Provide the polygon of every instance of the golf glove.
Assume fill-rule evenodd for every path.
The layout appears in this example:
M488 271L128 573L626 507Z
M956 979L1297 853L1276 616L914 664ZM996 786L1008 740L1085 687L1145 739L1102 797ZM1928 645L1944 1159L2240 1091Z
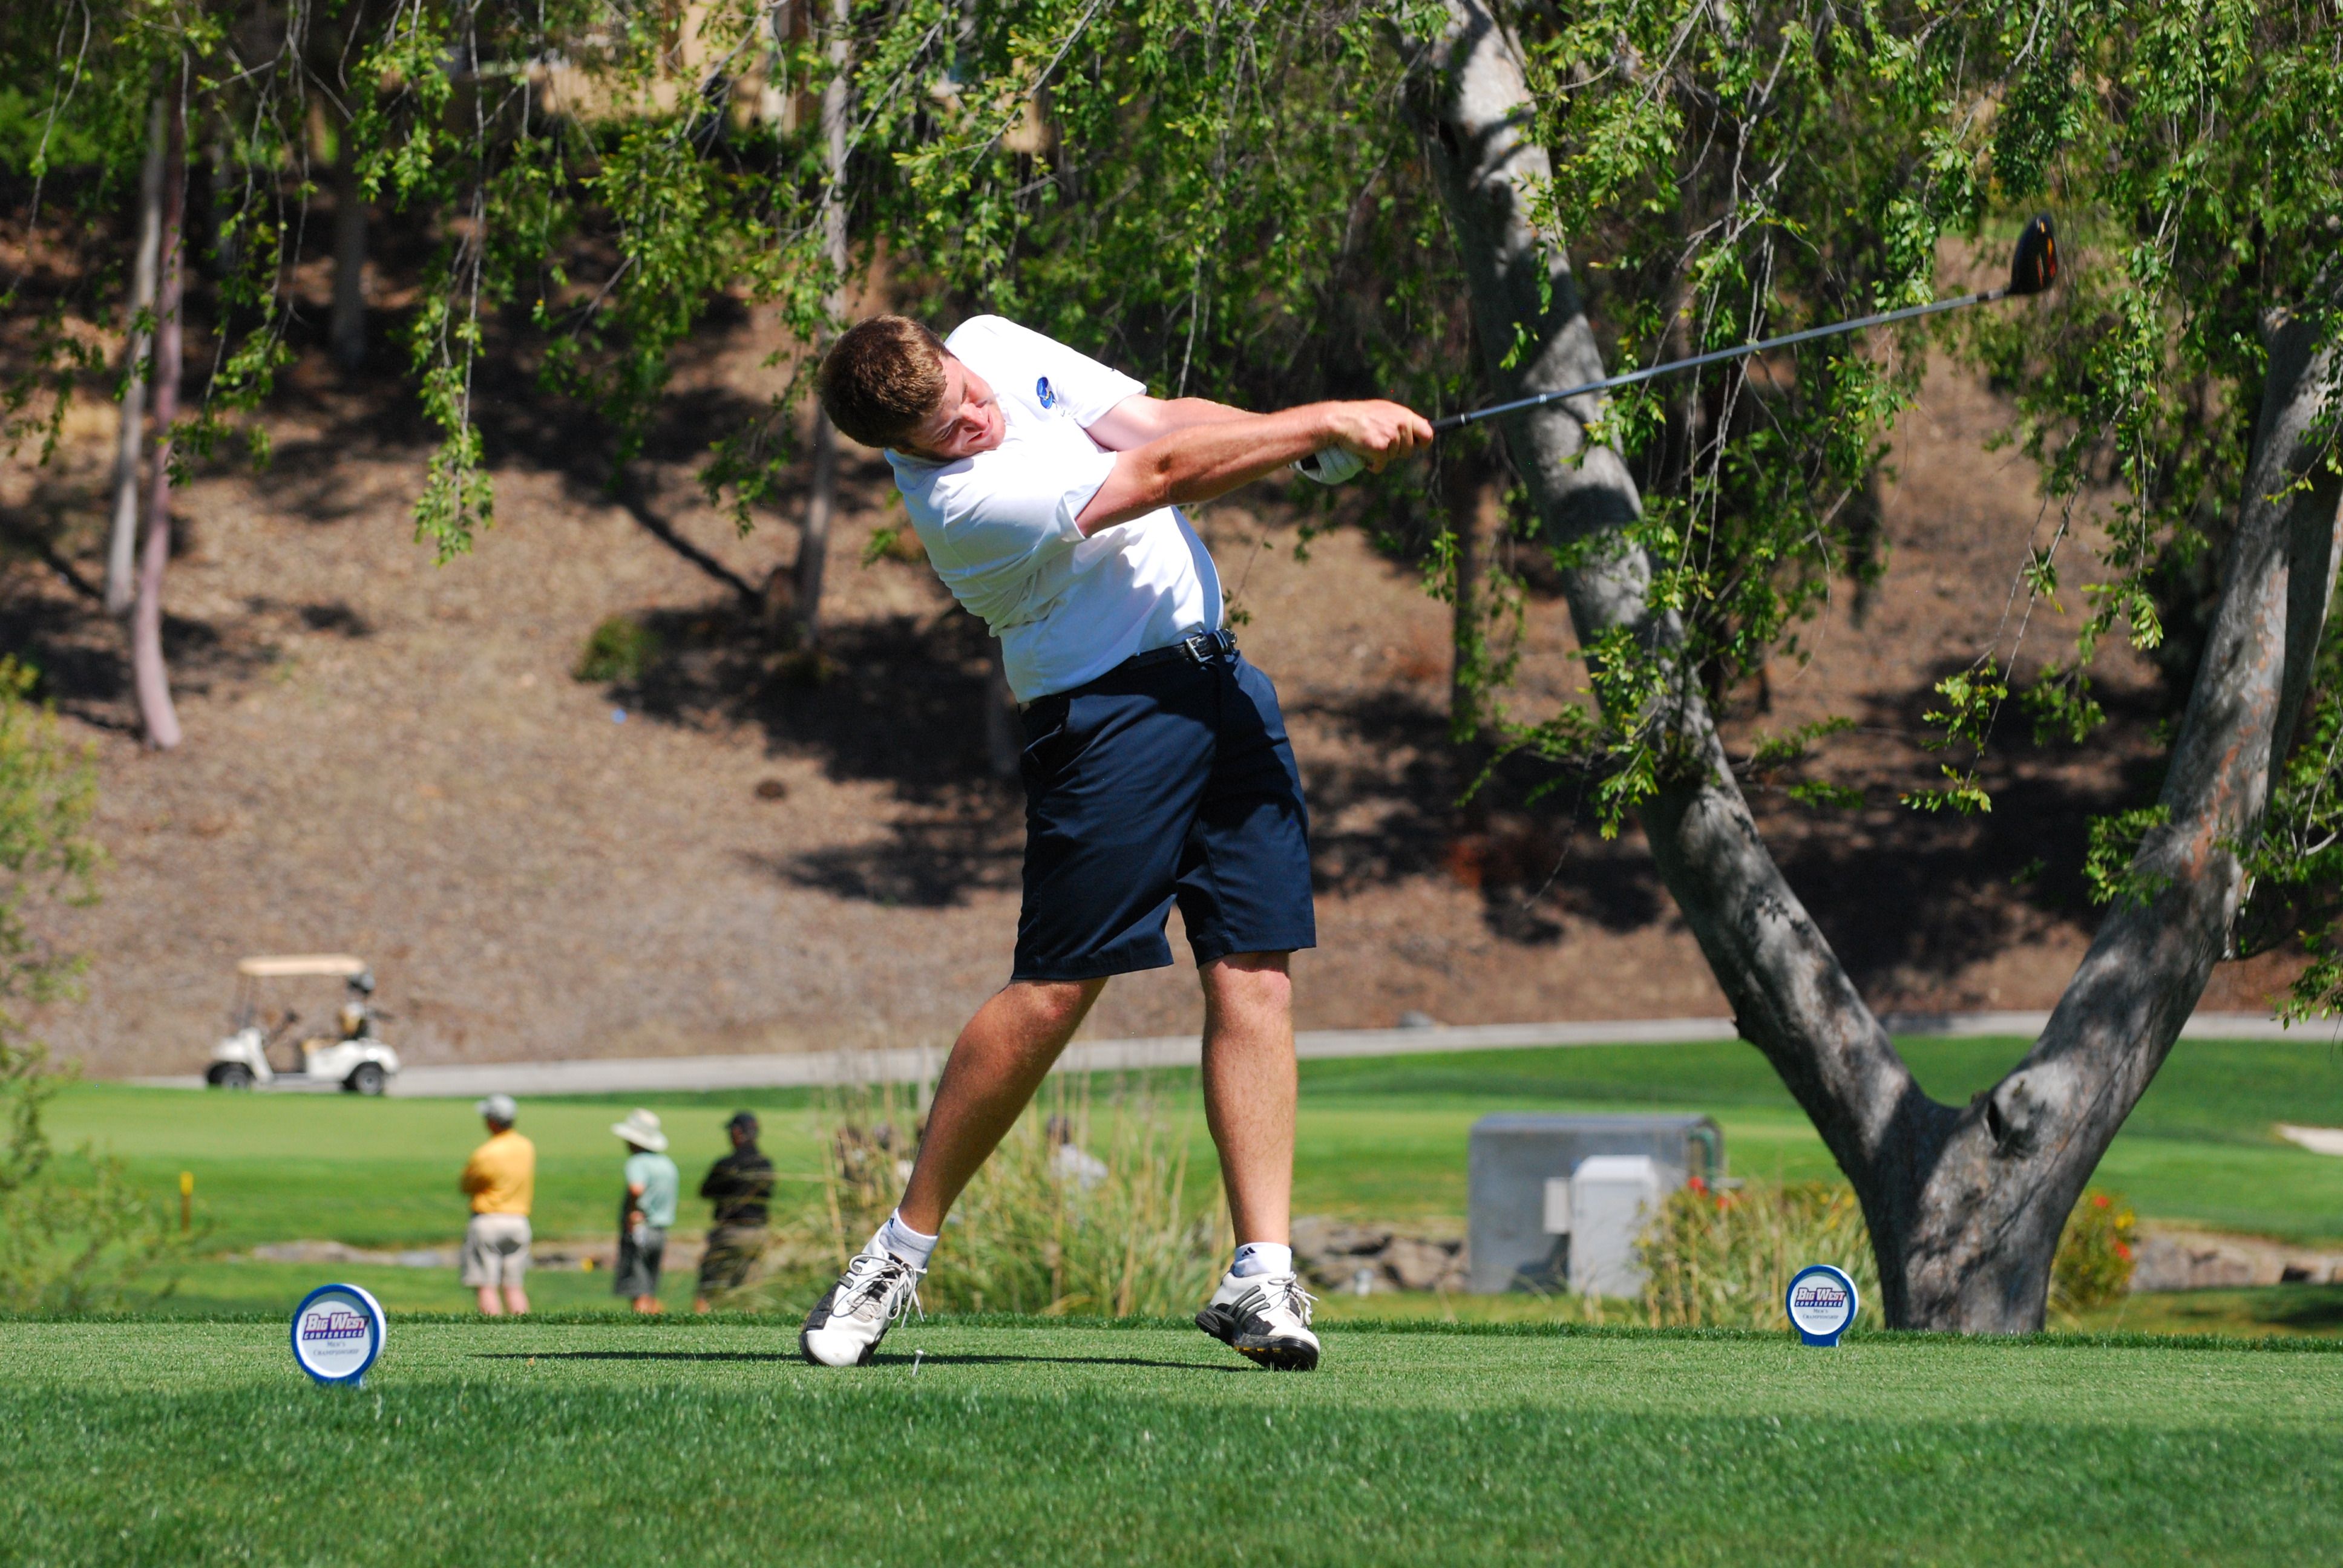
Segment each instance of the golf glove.
M1336 447L1322 449L1295 462L1292 467L1304 477L1322 485L1337 485L1347 481L1365 469L1364 460L1342 447Z

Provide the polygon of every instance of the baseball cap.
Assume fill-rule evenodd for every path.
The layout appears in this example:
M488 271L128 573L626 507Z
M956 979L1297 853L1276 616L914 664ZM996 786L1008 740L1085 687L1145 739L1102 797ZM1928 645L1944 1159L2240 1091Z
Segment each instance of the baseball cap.
M759 1119L751 1112L744 1110L736 1112L725 1124L727 1131L737 1130L754 1134L759 1130Z
M517 1104L511 1096L496 1092L476 1102L476 1114L508 1126L517 1121Z

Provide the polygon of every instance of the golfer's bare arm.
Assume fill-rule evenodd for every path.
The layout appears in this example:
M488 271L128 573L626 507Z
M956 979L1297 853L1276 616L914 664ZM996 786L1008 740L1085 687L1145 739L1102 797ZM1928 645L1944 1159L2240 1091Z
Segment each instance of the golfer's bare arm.
M1375 469L1430 441L1432 431L1423 418L1395 404L1378 402L1319 403L1266 415L1249 414L1202 399L1158 400L1133 397L1087 428L1099 446L1119 453L1113 468L1076 520L1086 536L1173 504L1210 501L1326 447L1353 450Z
M1099 447L1117 453L1132 450L1177 431L1202 425L1248 420L1259 417L1247 411L1204 398L1160 399L1140 394L1123 399L1085 430Z

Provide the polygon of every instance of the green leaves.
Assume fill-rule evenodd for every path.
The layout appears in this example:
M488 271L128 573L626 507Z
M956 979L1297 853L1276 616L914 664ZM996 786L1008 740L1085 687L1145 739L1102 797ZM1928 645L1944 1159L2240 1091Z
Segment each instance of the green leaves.
M2085 879L2094 902L2101 904L2137 905L2149 902L2171 882L2170 877L2142 869L2136 863L2147 834L2169 825L2170 811L2164 804L2157 805L2092 819L2084 866Z
M2292 942L2307 960L2279 1001L2279 1016L2293 1021L2343 1015L2343 626L2330 614L2295 748L2277 775L2267 824L2260 839L2243 855L2249 892L2237 945L2243 955Z
M1933 750L1966 745L1981 758L2001 709L2010 695L2007 682L1990 658L1938 681L1933 689L1940 705L1924 713L1924 719L1938 728L1938 732L1923 742ZM1990 812L1992 800L1978 779L1975 759L1968 767L1940 766L1944 786L1914 789L1900 797L1908 807L1931 812L1948 811L1965 815Z

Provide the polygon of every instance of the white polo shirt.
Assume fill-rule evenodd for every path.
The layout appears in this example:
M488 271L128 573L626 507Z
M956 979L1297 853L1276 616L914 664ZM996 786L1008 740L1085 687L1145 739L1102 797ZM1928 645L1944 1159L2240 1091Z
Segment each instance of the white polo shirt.
M1213 560L1181 510L1170 506L1083 538L1075 521L1111 470L1115 456L1091 439L1086 428L1145 386L1068 347L997 316L980 316L964 322L945 340L947 348L995 390L1006 428L999 447L941 465L890 450L887 454L915 530L945 586L1001 640L1008 682L1021 702L1081 685L1136 654L1219 628L1223 607Z

